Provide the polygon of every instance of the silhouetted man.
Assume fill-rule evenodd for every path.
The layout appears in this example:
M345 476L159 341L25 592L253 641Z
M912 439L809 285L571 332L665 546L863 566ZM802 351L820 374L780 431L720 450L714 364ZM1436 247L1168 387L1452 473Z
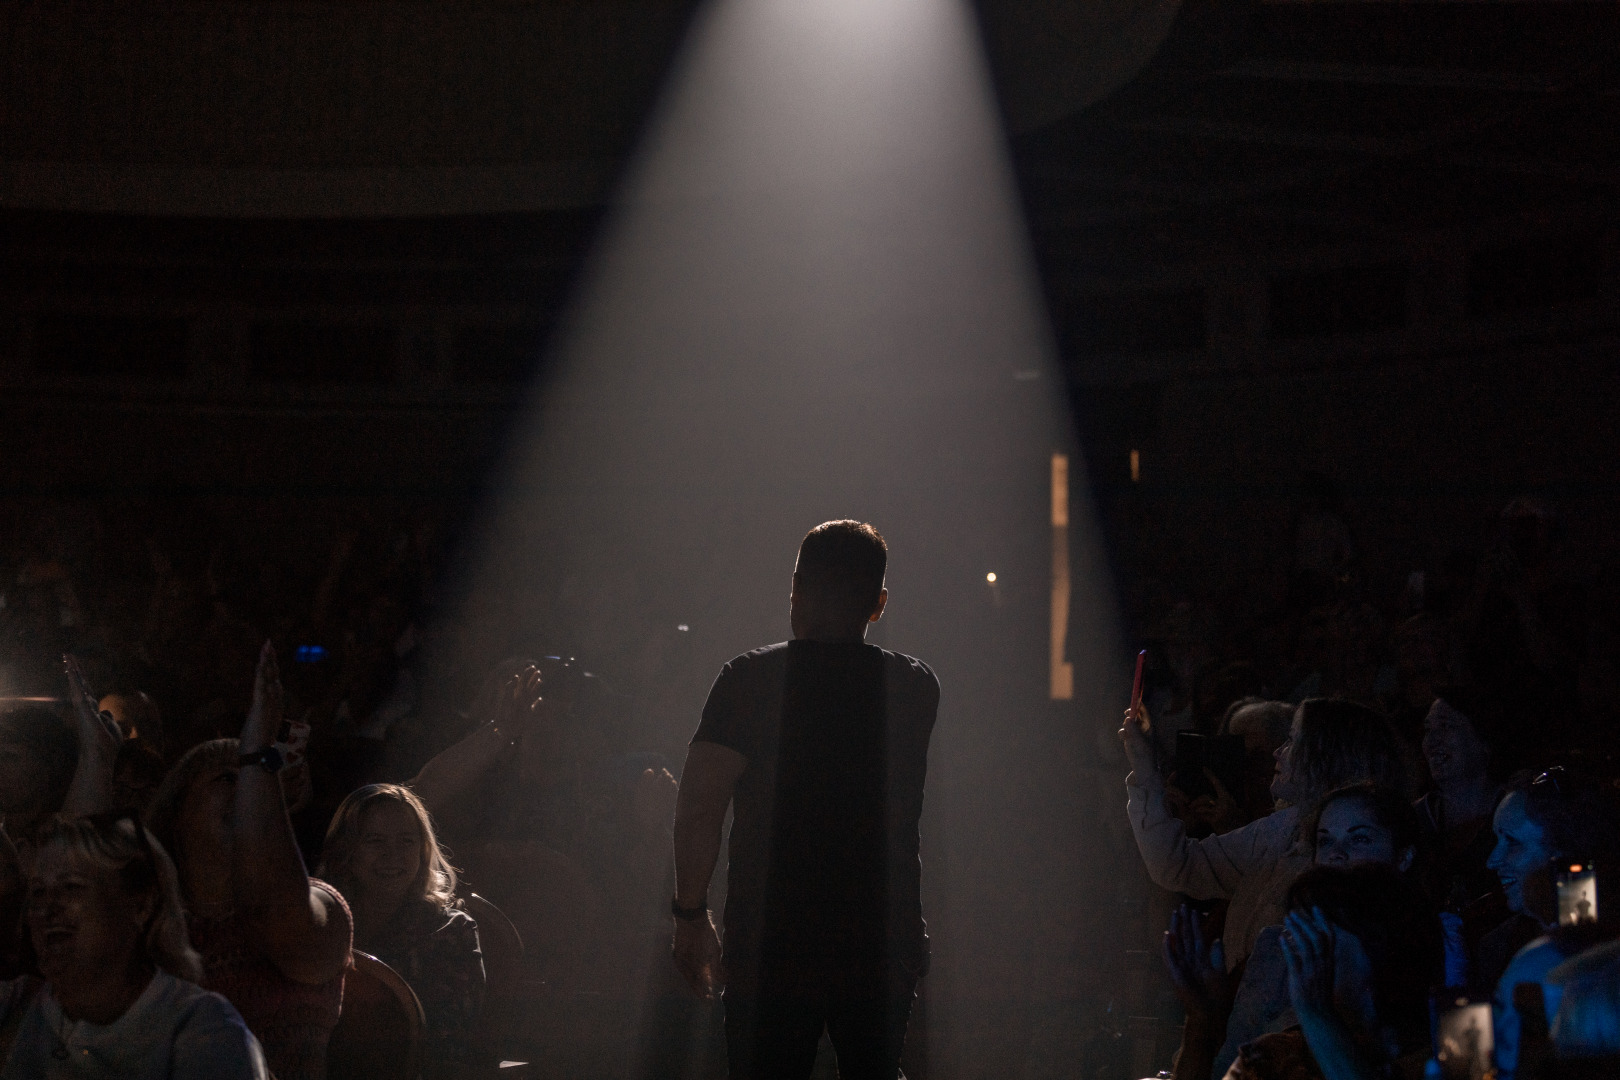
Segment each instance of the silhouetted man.
M790 597L793 640L746 653L725 664L711 691L682 772L675 823L675 960L696 991L709 997L723 985L731 1080L799 1080L810 1075L823 1028L834 1043L842 1080L895 1080L917 980L927 967L928 942L920 904L919 831L928 744L939 700L938 682L926 663L864 643L866 627L881 617L885 604L886 543L871 525L846 520L823 523L804 537ZM706 902L728 805L733 805L723 952Z

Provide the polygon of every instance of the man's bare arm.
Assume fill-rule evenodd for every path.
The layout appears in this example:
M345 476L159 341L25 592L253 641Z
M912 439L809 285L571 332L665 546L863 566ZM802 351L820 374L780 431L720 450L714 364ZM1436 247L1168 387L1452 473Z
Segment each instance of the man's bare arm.
M694 742L690 747L678 789L674 828L676 898L682 907L696 907L704 902L719 854L725 817L738 780L747 765L747 759L736 751L715 743Z
M690 909L705 907L708 888L719 856L725 816L747 761L742 754L714 743L694 742L690 747L677 794L674 834L677 905ZM676 917L673 950L675 964L693 991L701 997L712 999L724 984L720 943L712 918L706 912L693 919Z

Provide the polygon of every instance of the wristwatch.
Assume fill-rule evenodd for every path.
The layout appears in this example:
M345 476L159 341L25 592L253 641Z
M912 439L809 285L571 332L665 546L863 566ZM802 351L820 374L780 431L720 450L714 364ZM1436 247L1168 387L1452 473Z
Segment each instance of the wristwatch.
M283 769L285 762L282 754L273 744L255 753L245 753L240 755L238 759L239 766L244 767L252 765L258 765L270 774L277 774Z
M670 910L673 917L690 922L699 921L710 913L705 901L692 908L685 908L680 905L677 897L672 897Z

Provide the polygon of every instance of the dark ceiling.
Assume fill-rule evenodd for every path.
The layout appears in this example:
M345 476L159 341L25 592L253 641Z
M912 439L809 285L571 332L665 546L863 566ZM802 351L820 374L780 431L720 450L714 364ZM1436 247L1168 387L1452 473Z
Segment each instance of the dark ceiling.
M1505 314L1573 304L1588 325L1612 323L1616 186L1620 178L1620 8L1612 3L1203 3L1185 4L1160 51L1133 82L1085 111L1012 140L1013 158L1062 348L1079 382L1131 384L1209 368L1364 355L1369 344L1411 352L1475 341ZM314 221L159 218L0 210L0 303L10 380L39 385L127 377L185 394L216 394L276 381L362 384L430 398L519 377L560 310L601 215L599 205L537 213ZM339 359L286 367L287 358L325 349ZM350 371L339 356L369 351Z

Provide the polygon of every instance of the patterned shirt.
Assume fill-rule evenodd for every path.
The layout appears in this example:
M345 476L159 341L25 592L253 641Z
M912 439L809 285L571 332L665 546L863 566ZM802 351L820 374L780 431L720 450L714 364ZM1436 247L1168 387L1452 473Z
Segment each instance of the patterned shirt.
M476 921L458 906L445 909L425 900L404 903L380 933L358 946L392 967L411 985L422 1005L428 1027L424 1053L428 1064L469 1064L475 1060L475 1033L484 998L485 976Z

